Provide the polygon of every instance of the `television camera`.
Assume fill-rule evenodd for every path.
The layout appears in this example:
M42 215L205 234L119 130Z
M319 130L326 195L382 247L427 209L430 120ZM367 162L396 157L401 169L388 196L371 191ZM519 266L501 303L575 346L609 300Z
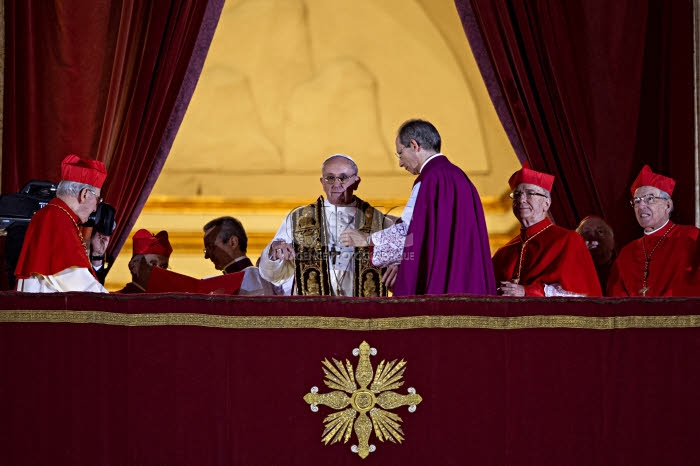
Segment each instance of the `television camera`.
M0 234L7 234L12 228L22 226L26 227L35 213L49 203L56 195L57 183L33 180L25 184L19 193L0 195ZM105 235L110 236L116 227L115 217L116 209L107 203L101 203L82 226L89 227Z

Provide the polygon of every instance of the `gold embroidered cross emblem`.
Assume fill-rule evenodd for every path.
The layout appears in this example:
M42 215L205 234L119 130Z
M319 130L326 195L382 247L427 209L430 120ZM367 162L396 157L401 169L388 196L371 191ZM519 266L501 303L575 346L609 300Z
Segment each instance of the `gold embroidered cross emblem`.
M351 450L362 458L366 457L377 448L368 443L372 430L380 441L387 440L400 443L405 438L400 424L402 420L397 414L387 411L402 406L409 406L409 412L413 412L422 399L413 388L409 388L407 396L391 391L404 385L402 380L406 362L394 360L388 363L382 360L375 373L368 357L376 355L376 350L363 341L359 348L353 349L353 355L360 357L355 371L347 358L345 364L333 358L333 365L326 359L322 362L325 375L324 383L334 391L327 393L318 393L318 388L314 387L304 396L304 400L311 405L311 410L317 413L319 403L340 411L331 414L324 419L325 428L322 435L322 440L326 445L335 443L341 440L347 443L354 429L358 439L358 445L353 445Z

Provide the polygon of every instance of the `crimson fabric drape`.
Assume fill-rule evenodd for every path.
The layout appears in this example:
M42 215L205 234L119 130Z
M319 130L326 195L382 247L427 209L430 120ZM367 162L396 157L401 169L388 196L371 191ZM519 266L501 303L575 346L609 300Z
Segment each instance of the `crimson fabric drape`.
M5 82L4 93L2 189L4 193L17 192L20 187L32 178L56 181L60 178L60 161L69 153L95 157L107 102L109 79L116 50L116 44L112 37L117 28L122 2L105 0L71 2L7 0L5 4Z
M521 160L527 160L533 168L556 175L551 213L560 226L572 228L586 215L594 213L604 216L613 226L620 247L641 232L628 203L630 183L645 163L678 181L674 197L676 208L674 218L679 223L694 223L693 189L694 185L693 142L692 3L688 1L624 0L613 2L594 0L512 2L508 0L455 0L458 12L497 110Z
M56 181L60 178L60 161L70 152L104 161L108 169L108 177L102 191L105 201L117 208L117 229L113 235L108 254L113 257L123 244L153 185L171 145L191 96L223 5L223 0L158 0L145 2L133 0L81 0L34 2L7 0L6 5L6 48L2 188L4 193L15 192L29 179L45 179Z
M86 293L42 294L0 293L0 462L4 465L100 466L115 465L221 466L320 465L439 465L696 466L700 461L697 437L700 430L700 299L516 299L455 296L418 299L224 297L207 295L107 295ZM324 383L323 359L348 361L355 371L359 359L351 351L365 341L378 352L368 359L376 375L381 361L405 360L402 384L392 390L404 396L412 386L423 399L413 414L404 406L386 409L401 418L402 443L380 442L374 430L368 442L378 448L363 461L350 450L358 441L353 431L347 443L323 444L324 418L342 409L322 405L313 413L303 398L315 385L324 394L335 390Z

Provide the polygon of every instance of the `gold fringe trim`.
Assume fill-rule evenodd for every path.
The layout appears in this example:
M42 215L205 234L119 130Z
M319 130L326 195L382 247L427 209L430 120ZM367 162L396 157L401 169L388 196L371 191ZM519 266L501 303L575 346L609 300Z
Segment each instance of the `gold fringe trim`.
M305 316L226 316L190 313L154 313L130 314L94 311L14 310L0 312L0 323L49 323L98 324L133 327L170 326L187 326L241 329L317 329L363 331L452 328L506 330L541 328L561 328L603 330L642 328L691 328L700 327L700 315L663 316L630 316L596 317L561 315L545 315L502 317L474 316L465 315L451 316L440 315L396 317L366 319L343 317Z

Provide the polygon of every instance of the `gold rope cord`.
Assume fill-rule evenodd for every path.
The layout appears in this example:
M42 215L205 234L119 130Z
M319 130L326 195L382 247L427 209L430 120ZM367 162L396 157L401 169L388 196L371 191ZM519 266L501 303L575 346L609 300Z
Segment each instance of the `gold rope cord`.
M562 315L544 315L500 317L460 315L454 316L439 315L378 318L368 319L341 317L309 316L226 316L190 313L155 313L129 314L98 311L13 310L0 312L0 323L51 323L98 324L133 327L170 326L188 326L239 329L316 329L362 331L426 329L452 328L506 330L545 328L563 328L601 330L642 328L691 328L700 327L700 315L660 316L627 316L597 317Z

